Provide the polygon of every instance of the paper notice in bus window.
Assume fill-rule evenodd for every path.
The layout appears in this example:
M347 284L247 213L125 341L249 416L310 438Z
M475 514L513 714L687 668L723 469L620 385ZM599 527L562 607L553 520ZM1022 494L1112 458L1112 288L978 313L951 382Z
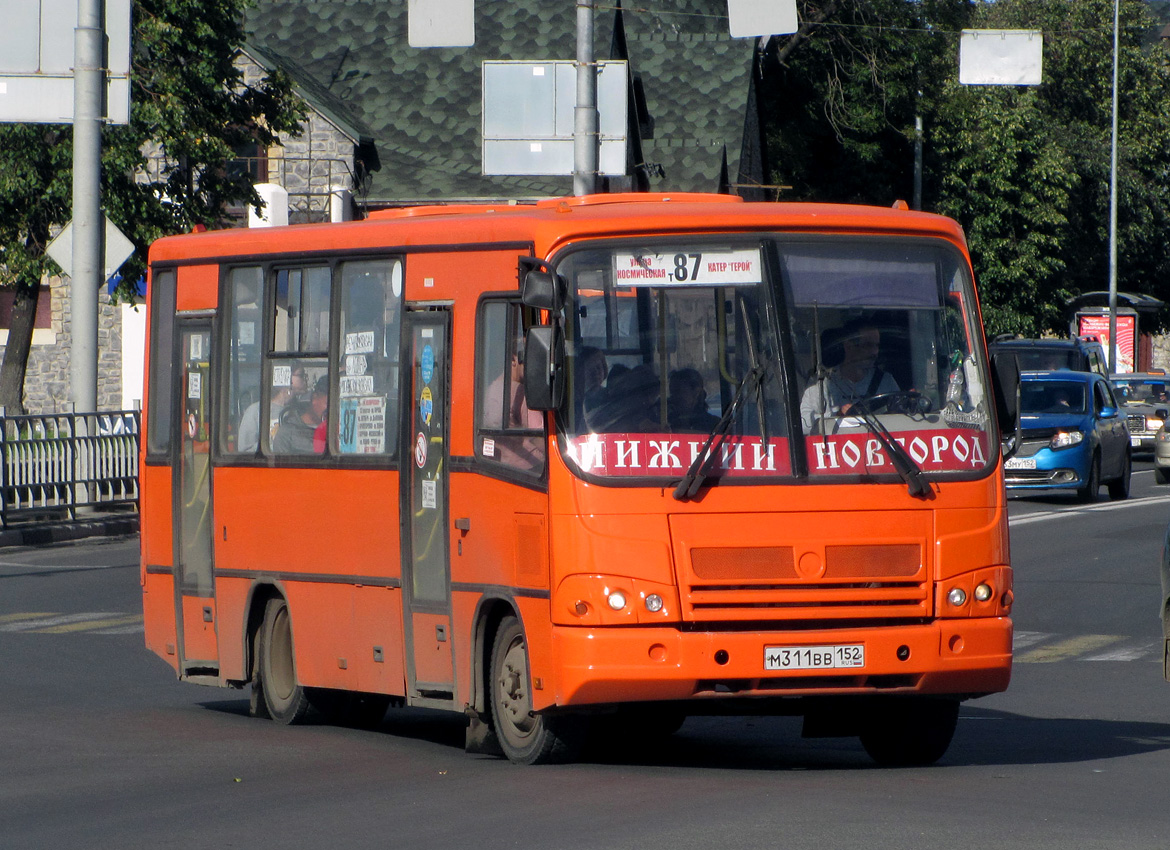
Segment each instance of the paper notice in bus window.
M484 438L482 445L482 454L486 457L495 457L495 446L494 439L488 438Z
M422 480L422 503L421 505L423 509L437 509L437 481L431 480Z
M291 377L292 369L290 365L274 365L272 369L272 382L274 387L287 387L291 385Z
M339 383L340 397L350 397L365 396L372 395L374 390L374 381L372 375L360 375L356 376L344 376L340 378Z
M339 448L343 454L357 454L361 453L378 454L385 452L386 434L386 399L380 396L372 396L363 398L342 398L339 407Z
M201 391L201 381L202 375L198 372L191 372L188 376L188 398L193 399L200 399L202 394Z
M346 355L346 374L350 376L359 376L367 374L368 362L364 354Z
M202 335L197 334L190 336L190 351L189 360L201 360L203 357L202 348L203 350L203 339Z
M759 284L762 280L762 263L760 249L716 251L704 251L700 250L657 253L619 252L614 254L614 282L620 286L719 286Z
M345 339L345 355L354 354L372 353L375 349L375 336L373 331L347 333Z

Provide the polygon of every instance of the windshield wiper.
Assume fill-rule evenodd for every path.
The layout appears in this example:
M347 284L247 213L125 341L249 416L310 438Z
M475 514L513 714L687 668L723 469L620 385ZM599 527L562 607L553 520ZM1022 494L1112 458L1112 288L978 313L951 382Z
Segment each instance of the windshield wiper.
M925 499L933 496L933 492L926 475L901 444L896 441L885 427L868 408L865 399L850 405L848 416L856 416L860 418L885 449L897 473L907 485L911 496Z
M676 500L684 501L694 497L706 480L710 461L714 458L716 448L721 444L745 399L762 385L767 371L765 366L757 365L746 373L738 385L734 398L715 425L682 479L675 488L672 495Z

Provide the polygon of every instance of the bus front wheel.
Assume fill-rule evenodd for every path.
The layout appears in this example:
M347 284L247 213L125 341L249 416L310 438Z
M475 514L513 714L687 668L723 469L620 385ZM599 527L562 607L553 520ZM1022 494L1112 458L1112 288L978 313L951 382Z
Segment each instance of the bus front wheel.
M584 736L583 719L578 717L538 715L532 711L530 670L523 627L515 617L507 617L500 623L493 646L491 661L491 717L500 745L509 760L522 764L535 764L570 761L579 753Z
M287 603L282 597L268 600L258 637L256 667L253 683L257 703L261 703L267 715L278 722L288 725L303 722L310 705L305 689L297 683L290 616Z
M881 766L890 767L923 766L931 765L943 756L950 744L956 728L959 708L959 700L944 698L911 697L907 698L892 698L876 702L865 720L860 740L867 753Z

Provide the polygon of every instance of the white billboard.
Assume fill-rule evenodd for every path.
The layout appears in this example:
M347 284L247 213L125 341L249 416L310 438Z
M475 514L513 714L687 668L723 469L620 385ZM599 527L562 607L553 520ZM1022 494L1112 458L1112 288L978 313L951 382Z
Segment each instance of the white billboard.
M0 28L0 121L19 123L72 123L74 102L73 89L74 44L78 7L77 0L21 0L5 3ZM131 0L105 0L105 29L108 41L108 81L105 114L110 123L124 124L129 122L130 92Z
M1042 81L1043 40L1042 31L1024 30L963 30L961 36L959 82L965 85L1039 85Z

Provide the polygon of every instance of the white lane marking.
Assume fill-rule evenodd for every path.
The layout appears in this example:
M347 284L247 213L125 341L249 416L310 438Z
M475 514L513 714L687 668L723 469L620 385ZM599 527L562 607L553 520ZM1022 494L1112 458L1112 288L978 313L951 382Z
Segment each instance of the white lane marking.
M118 612L88 612L90 613L73 614L44 617L35 617L31 619L7 622L0 625L0 631L7 632L21 632L69 624L121 616Z
M1155 641L1142 644L1118 648L1111 651L1088 656L1082 659L1086 661L1132 661L1147 657L1156 649L1160 649L1163 641Z
M1057 510L1031 513L1009 518L1009 526L1020 525L1060 518L1074 518L1086 513L1110 511L1134 507L1142 507L1150 505L1170 503L1170 494L1160 496L1156 496L1080 506Z
M1015 631L1013 638L1013 648L1017 650L1025 648L1049 639L1056 636L1052 633L1024 631Z

